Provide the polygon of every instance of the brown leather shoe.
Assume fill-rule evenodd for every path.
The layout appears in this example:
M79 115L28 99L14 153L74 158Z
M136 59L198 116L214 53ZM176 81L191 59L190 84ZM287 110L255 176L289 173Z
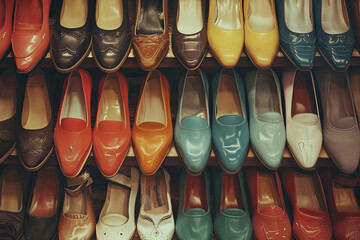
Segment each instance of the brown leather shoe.
M351 5L348 7L349 11L350 9L349 14L351 18L351 23L354 30L355 41L355 45L358 50L360 51L360 2L357 0L352 0L347 2Z
M137 15L133 38L134 53L142 69L149 71L154 70L165 56L168 50L169 46L168 17L168 4L167 0L157 0L151 1L141 0L137 0Z
M205 24L206 21L205 16L205 0L198 1L194 1L190 5L187 1L181 0L177 0L177 4L176 23L174 23L172 34L172 49L174 54L178 59L184 66L186 68L190 70L194 70L199 67L206 54L208 49L207 38L207 30Z

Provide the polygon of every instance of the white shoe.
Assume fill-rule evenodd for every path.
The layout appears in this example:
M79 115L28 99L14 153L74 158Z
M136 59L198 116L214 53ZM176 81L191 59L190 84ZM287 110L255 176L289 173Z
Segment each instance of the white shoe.
M99 240L132 239L135 233L136 226L135 225L135 204L138 190L139 180L139 171L135 168L131 168L131 176L130 178L122 174L118 173L114 176L108 179L109 181L107 188L107 194L105 202L100 214L98 222L96 226L96 238Z
M163 240L172 239L174 233L175 227L170 195L170 176L165 169L161 169L151 176L141 175L141 205L137 225L137 230L139 235L142 240L148 239L155 240Z

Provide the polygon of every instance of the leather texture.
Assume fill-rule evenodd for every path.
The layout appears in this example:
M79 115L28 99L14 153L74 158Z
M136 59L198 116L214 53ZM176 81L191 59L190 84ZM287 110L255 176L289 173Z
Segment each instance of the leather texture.
M239 97L243 115L237 114L229 114L218 117L218 111L222 111L218 105L217 107L219 87L225 72L222 68L214 77L212 81L213 110L212 119L212 139L214 151L219 162L224 171L228 173L233 174L239 171L247 155L250 141L246 101L245 90L245 86L242 78L235 69L230 70L231 72L231 76L234 80L236 87L234 90ZM236 105L231 107L236 108ZM218 100L221 101L225 100Z
M13 12L15 0L10 0L6 1L2 1L0 4L0 8L3 9L3 13L0 14L0 17L4 19L3 23L0 27L0 61L1 61L8 51L10 47L11 41L12 30L13 16Z
M355 39L355 45L358 50L360 49L360 5L359 1L355 0L348 0L347 3L348 4L349 16L351 19L351 23L353 27Z
M349 82L350 82L351 90L353 96L355 109L356 111L358 123L360 119L360 73L359 69L353 68L352 68L348 70Z

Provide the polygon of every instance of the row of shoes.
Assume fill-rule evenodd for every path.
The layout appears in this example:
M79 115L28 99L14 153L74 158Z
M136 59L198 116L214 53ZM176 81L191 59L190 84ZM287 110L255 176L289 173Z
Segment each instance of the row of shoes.
M199 67L207 52L208 41L212 52L222 66L228 68L234 67L239 60L244 44L248 56L258 68L270 68L280 45L285 54L296 67L305 71L312 67L316 50L316 43L321 53L332 68L338 71L345 71L348 67L354 48L354 42L360 47L360 5L358 1L332 0L224 0L220 1L210 0L209 4L208 23L206 28L205 0L177 0L176 19L172 34L172 46L174 54L187 69L195 69ZM91 49L96 63L100 69L106 72L115 72L122 66L130 51L132 41L134 53L140 65L144 70L151 71L157 67L168 51L169 45L168 13L167 0L145 1L137 0L136 23L132 34L129 18L128 0L117 1L103 0L92 1L86 0L64 0L58 14L51 38L51 56L56 68L61 72L69 72L77 68L86 57ZM0 2L5 10L1 12L3 20L0 24L0 59L4 56L11 42L16 63L19 72L28 72L32 70L47 51L50 40L49 23L50 0L16 0L14 22L13 17L14 0Z

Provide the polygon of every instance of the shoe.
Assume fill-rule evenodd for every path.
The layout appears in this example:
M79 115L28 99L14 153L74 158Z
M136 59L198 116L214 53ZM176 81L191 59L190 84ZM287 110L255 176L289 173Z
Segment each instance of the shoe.
M125 239L127 240L132 239L135 233L136 226L135 225L135 205L139 182L139 171L135 168L131 168L130 172L130 177L123 174L119 173L108 179L106 200L100 214L98 223L96 225L96 239L101 240Z
M133 46L134 54L141 68L146 71L153 71L157 67L168 52L169 44L168 17L168 0L155 0L153 1L137 0L137 6L136 21L133 36Z
M247 183L250 194L250 198L252 203L252 218L253 234L257 240L278 239L280 235L284 240L290 240L292 236L291 229L291 225L286 209L280 180L278 172L269 172L253 168L249 168L245 173Z
M350 85L351 91L353 96L353 100L357 117L358 123L360 120L360 72L359 70L355 68L352 68L348 70L348 74Z
M92 200L91 193L91 186L92 180L89 171L85 171L80 175L71 179L67 178L67 185L65 189L65 194L62 212L60 216L59 224L58 228L59 236L59 240L73 240L77 239L90 240L94 234L96 221Z
M229 174L235 174L240 170L248 152L249 144L249 130L248 121L245 92L245 86L243 80L235 69L229 70L223 69L214 76L212 84L213 107L212 122L212 137L214 150L220 165L225 172Z
M269 68L271 65L274 59L279 47L279 34L276 16L274 0L269 0L265 1L259 0L244 0L245 38L245 46L247 54L250 59L257 68Z
M91 107L90 101L91 97L92 80L90 74L84 70L80 69L77 69L68 76L63 85L63 93L54 134L54 140L55 148L60 167L64 175L71 178L77 176L81 171L91 151L92 147L91 117L90 113Z
M3 9L0 12L0 62L7 53L10 48L10 47L12 31L13 25L12 27L13 21L13 12L15 0L4 0L0 1L0 9Z
M87 0L79 0L75 1L69 0L62 0L61 14L59 11L51 38L51 49L50 47L51 57L56 69L60 72L65 73L70 72L77 68L89 54L91 47L91 39L92 23L94 16L93 11L94 13L93 1Z
M210 0L209 3L208 26L207 36L208 36L209 45L214 56L223 67L228 68L234 68L238 62L244 46L244 25L242 5L243 0Z
M23 238L23 232L24 220L29 189L30 175L24 171L19 169L16 165L8 165L2 172L0 178L0 193L1 191L0 200L0 239L14 239L18 240Z
M26 170L31 171L37 171L43 166L52 154L54 147L54 137L53 137L55 121L53 115L51 93L50 83L43 71L39 68L30 73L27 80L22 111L20 132L17 141L17 154L20 161Z
M96 10L97 16L93 28L93 37L92 50L95 62L102 71L110 73L115 72L123 65L130 52L131 47L132 35L128 10L128 0L113 1L109 0L97 0Z
M284 71L282 77L282 84L284 92L286 115L286 132L288 147L294 159L301 168L305 170L310 170L314 169L322 147L322 133L320 117L313 76L311 72L292 71Z
M307 70L311 69L314 61L316 50L316 35L313 20L312 1L304 1L282 0L276 0L277 19L278 19L280 39L280 45L284 53L297 69L302 70Z
M353 27L355 40L355 46L360 52L360 6L359 1L355 0L351 0L346 2L348 4L347 7L349 10L349 16L351 20L351 23Z
M216 239L223 240L235 239L238 240L248 240L252 239L252 226L248 208L247 200L245 192L243 176L241 172L235 175L228 175L219 168L214 168L212 175L213 184L215 191L215 211L214 230Z
M313 1L314 12L316 33L317 35L317 45L321 54L324 58L335 71L344 71L348 68L353 51L354 45L354 38L353 29L349 21L348 12L345 2L345 0L322 0L320 1Z
M11 42L12 44L13 52L18 72L23 73L29 73L47 53L50 40L49 25L49 15L51 0L17 0L15 8L12 38Z
M332 240L332 229L330 217L329 215L324 192L319 175L316 170L312 172L304 172L288 169L283 169L281 172L281 178L286 193L289 198L292 205L294 221L292 229L295 239L313 239Z
M27 207L27 210L25 218L25 239L30 240L32 239L37 240L41 240L54 239L57 235L58 220L60 216L63 197L62 191L60 185L60 176L56 167L52 166L50 167L46 167L42 169L37 173Z
M250 72L246 75L245 80L249 106L250 132L250 138L253 149L254 152L260 161L268 168L273 170L279 167L283 154L286 140L285 129L282 111L280 85L278 78L275 72L271 70L258 70L254 72Z
M180 79L179 83L178 92L179 99L178 102L178 111L175 125L174 138L176 147L186 169L191 175L200 175L205 168L207 164L211 149L211 136L209 106L208 100L209 90L208 81L204 72L200 70L194 71L187 71L186 75Z
M127 81L124 75L119 72L108 74L101 79L99 86L99 99L97 116L93 132L93 145L95 158L100 171L105 177L112 177L118 172L126 156L130 146L131 133L130 132L130 125L128 95L129 90Z
M170 87L167 79L158 69L148 73L148 74L142 85L139 96L132 134L134 152L140 169L144 175L153 175L161 165L171 147L173 132L170 105Z
M141 205L137 225L137 231L141 240L150 239L163 240L172 239L175 231L175 225L171 203L170 190L170 175L164 168L152 176L141 175Z
M208 48L207 39L206 18L205 7L206 1L204 0L189 1L183 0L177 0L176 7L177 5L176 24L173 25L172 36L172 50L174 54L183 66L189 70L194 70L198 68L202 62L207 53Z
M359 188L359 179L357 174L347 176L336 171L327 169L327 170L320 172L320 174L324 188L332 222L334 239L343 240L360 240L360 202L356 195L356 193Z
M360 150L358 147L360 144L360 132L354 107L352 94L347 73L339 73L329 69L320 69L315 72L315 77L318 83L321 97L323 116L322 122L323 134L323 145L333 162L345 173L350 174L356 171L359 163L360 155Z
M17 79L16 73L13 69L9 69L3 73L0 77L0 107L1 111L0 120L0 163L4 162L8 156L12 153L15 148L16 144L16 140L18 136L20 123L20 105L21 100L20 99L21 91L19 91L21 87L20 83Z
M180 175L179 184L179 204L176 225L176 235L179 240L210 240L212 237L213 227L211 215L210 196L210 175L206 169L200 176L192 176L187 174L185 170L182 170Z

